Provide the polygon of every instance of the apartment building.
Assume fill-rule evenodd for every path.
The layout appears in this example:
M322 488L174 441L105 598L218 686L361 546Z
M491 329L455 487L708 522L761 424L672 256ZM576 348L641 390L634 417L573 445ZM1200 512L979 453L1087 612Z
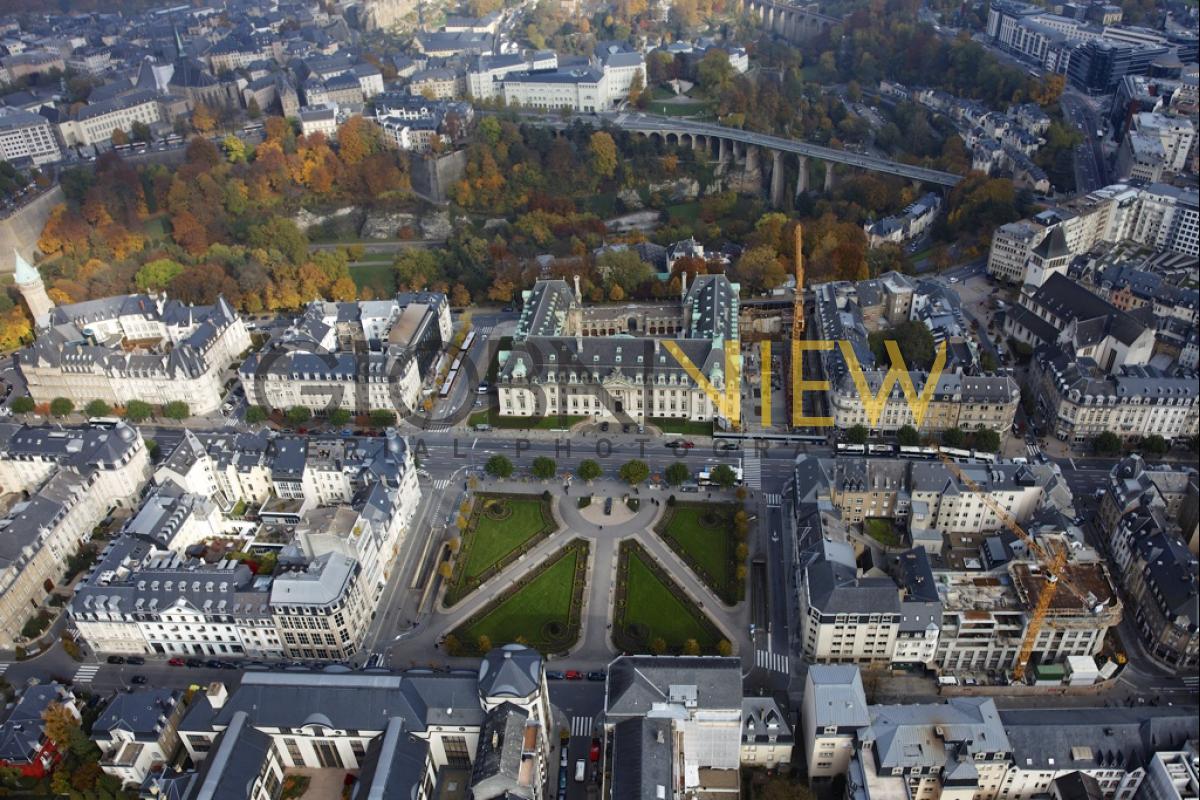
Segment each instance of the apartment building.
M440 293L402 293L390 300L341 303L315 301L269 349L249 356L238 370L248 403L282 411L298 405L322 414L338 408L362 414L385 409L404 415L418 408L422 382L427 378L443 347L451 340L452 328L447 297Z
M80 145L91 146L110 143L114 131L119 130L129 134L135 123L151 125L164 119L159 94L152 89L140 89L115 98L83 106L74 116L58 123L61 140L69 147Z
M25 158L37 166L61 160L62 154L49 122L45 117L19 108L0 107L0 158L6 161L20 163Z
M604 725L610 744L605 761L613 767L601 791L614 797L676 797L683 793L711 791L737 791L739 765L757 766L790 762L791 732L776 703L758 698L743 698L739 659L707 656L620 656L607 667Z
M358 439L190 432L156 472L157 488L117 538L104 550L95 569L78 588L69 609L73 623L93 650L103 653L185 655L343 660L358 652L420 500L415 464L405 440L393 431L387 437ZM251 559L206 559L196 555L212 542L235 539ZM253 554L276 553L277 565L272 573L255 574ZM257 523L227 516L252 503L257 505Z
M864 732L872 724L859 669L851 665L810 664L806 675L800 717L808 775L813 781L846 774Z
M667 348L675 347L696 367L718 394L726 391L726 340L738 339L738 286L723 275L705 275L682 287L680 302L617 307L583 308L577 279L574 292L561 280L542 280L524 294L524 304L511 351L501 352L497 384L501 416L573 415L599 420L619 417L647 423L659 418L726 423L712 397ZM730 354L736 366L740 370L740 354Z
M90 738L101 751L100 767L104 772L117 778L127 787L139 786L154 772L163 770L178 746L177 729L186 708L182 691L163 688L132 688L126 692L116 693L93 724Z
M52 706L64 708L78 721L81 717L81 706L71 688L54 681L42 684L35 684L17 692L15 698L8 703L0 727L0 766L13 770L22 776L40 778L50 774L59 758L54 744L47 735L43 713Z
M991 698L953 697L944 702L891 705L866 705L856 667L812 666L807 679L801 721L806 753L820 765L809 777L820 779L846 775L846 800L905 798L976 800L1032 800L1036 798L1094 797L1100 800L1126 800L1147 795L1157 763L1172 769L1160 769L1158 784L1169 798L1176 787L1194 786L1194 768L1189 776L1174 757L1195 736L1196 712L1169 708L1074 708L1067 716L1054 709L997 709Z
M486 654L476 675L419 672L378 675L360 673L278 672L247 673L232 692L216 682L197 695L179 727L182 743L197 769L185 773L167 772L153 780L159 796L184 796L202 786L209 792L199 797L244 797L250 800L270 800L278 795L285 769L357 770L359 778L349 796L354 800L389 796L430 797L437 786L455 783L479 798L519 797L537 800L543 798L551 737L556 736L549 710L542 658L537 652L519 645L508 645Z
M872 223L863 224L870 247L877 247L889 243L898 244L918 238L933 225L941 208L941 199L937 194L927 193L898 214L881 219Z
M894 433L904 426L910 426L921 432L935 433L955 428L967 431L989 429L1003 434L1011 427L1020 399L1020 390L1015 380L1008 376L975 376L956 371L939 375L930 401L922 418L918 419L903 389L898 382L889 390L877 417L871 418L858 385L851 374L843 375L829 395L829 403L836 429L847 430L857 425L883 433ZM863 377L872 396L878 397L889 373L884 370L863 370ZM927 373L910 371L909 378L918 394L923 394L929 377Z
M1170 116L1153 112L1139 112L1133 115L1117 156L1116 175L1121 180L1137 180L1151 183L1160 181L1174 173L1180 173L1186 170L1189 158L1195 146L1196 132L1194 123L1186 116Z
M1166 371L1150 366L1125 366L1110 374L1089 358L1075 360L1067 353L1047 347L1035 353L1030 376L1040 410L1058 439L1079 443L1089 441L1102 433L1112 432L1124 439L1135 441L1150 435L1160 435L1169 441L1196 435L1200 428L1200 391L1197 387L1196 373L1182 369Z
M1194 256L1199 254L1197 196L1195 189L1183 189L1159 183L1146 186L1114 184L1072 200L1062 206L1045 210L1027 219L1001 226L994 232L988 259L987 272L998 279L1014 283L1041 285L1053 271L1066 271L1054 260L1048 270L1046 260L1033 261L1034 250L1055 230L1061 230L1067 256L1082 255L1101 243L1129 240L1163 251L1170 251ZM1061 247L1055 246L1056 257L1061 257Z
M117 296L52 308L48 328L39 332L33 343L19 352L19 368L34 400L45 404L58 397L70 398L78 408L95 399L119 406L135 399L158 405L179 401L187 404L191 414L208 414L220 408L224 369L250 347L250 337L239 314L220 296L212 306L192 306L161 296L139 294Z
M135 503L150 472L148 452L139 431L122 423L112 428L68 429L6 425L0 428L0 484L6 492L27 493L28 499L16 499L0 522L3 545L0 549L0 642L10 647L26 621L40 605L50 589L60 581L67 561L113 507L128 507Z
M1193 800L1200 796L1200 757L1198 757L1196 742L1192 741L1182 750L1170 752L1158 752L1153 754L1147 767L1146 774L1137 794L1138 800Z

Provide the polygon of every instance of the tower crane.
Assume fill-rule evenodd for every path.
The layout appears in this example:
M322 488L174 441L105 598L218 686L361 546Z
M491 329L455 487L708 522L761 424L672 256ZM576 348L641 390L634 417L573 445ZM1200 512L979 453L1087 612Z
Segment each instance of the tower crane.
M1028 662L1049 611L1049 607L1061 584L1090 607L1096 601L1068 581L1065 569L1068 553L1068 548L1058 548L1052 554L1022 528L1013 515L994 500L947 455L940 453L940 458L961 483L980 496L981 501L998 516L1002 524L1023 541L1046 575L1046 579L1039 593L1024 636L1013 671L1014 679L1018 681L1023 680Z

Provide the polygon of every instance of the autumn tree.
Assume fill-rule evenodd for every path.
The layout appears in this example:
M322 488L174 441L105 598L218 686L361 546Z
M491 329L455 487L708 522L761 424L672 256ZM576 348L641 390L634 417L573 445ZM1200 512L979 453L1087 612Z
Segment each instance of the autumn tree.
M194 129L198 132L205 135L210 133L215 129L217 122L215 113L204 103L197 103L193 109L192 118L192 124Z
M744 251L736 263L736 272L739 281L751 291L756 292L772 289L783 283L787 276L787 271L772 246L760 245Z
M589 152L592 171L598 179L609 179L614 175L618 164L618 154L615 142L610 134L604 131L597 131L591 135L589 142Z
M128 145L130 141L128 134L122 128L114 128L111 134L111 142L114 147Z
M61 753L68 750L76 731L80 726L80 721L70 707L57 702L52 702L42 711L43 732L46 737Z

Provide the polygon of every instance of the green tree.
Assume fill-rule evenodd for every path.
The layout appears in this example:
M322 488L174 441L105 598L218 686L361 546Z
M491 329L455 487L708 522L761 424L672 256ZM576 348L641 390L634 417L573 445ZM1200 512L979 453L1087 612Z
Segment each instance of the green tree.
M980 359L980 367L986 372L993 372L998 368L998 364L994 355L989 351L986 350L982 352Z
M895 340L907 370L929 370L933 364L935 353L935 346L932 334L924 324L918 321L909 320L881 331L869 334L869 343L877 365L881 368L886 368L892 363L884 344L890 340Z
M187 403L183 401L173 401L164 405L162 411L164 417L175 420L183 420L190 416L190 409Z
M650 642L649 649L653 655L661 655L667 652L667 643L662 637L656 637Z
M514 467L510 459L505 456L500 454L496 454L489 458L485 465L485 470L491 477L508 479L513 473Z
M648 478L650 471L648 465L643 461L637 459L633 459L620 466L619 475L622 480L631 485L639 484Z
M57 417L64 417L70 414L74 409L74 404L70 399L59 397L52 400L50 404L50 413Z
M691 479L691 471L685 463L681 462L674 462L666 468L664 475L668 484L673 485L680 485Z
M385 409L376 409L369 414L369 421L372 427L377 428L385 428L395 426L397 419L396 412Z
M493 647L491 639L488 635L484 634L479 636L477 640L477 647L480 654L487 654Z
M600 477L602 473L602 469L597 461L590 459L584 459L579 465L576 472L577 476L582 480L590 482Z
M129 422L138 423L145 421L151 416L152 408L150 404L139 400L130 400L125 407L125 417Z
M989 429L977 430L973 435L973 442L976 449L986 452L997 452L1000 447L1000 436L996 431Z
M643 261L634 249L618 251L609 250L602 253L595 259L595 267L607 287L620 286L626 295L650 281L653 276L653 271L650 265Z
M725 657L731 656L733 652L732 644L727 639L722 639L718 644L718 654Z
M599 179L608 179L614 175L618 164L618 152L615 142L610 134L604 131L598 131L592 134L589 143L589 152L592 171Z
M349 423L352 418L351 412L343 408L336 408L329 413L328 418L330 424L336 426L343 426Z
M160 258L146 263L138 271L135 277L135 285L144 292L159 291L167 288L173 280L186 270L184 265L167 258Z
M920 438L916 429L910 425L903 425L897 432L897 440L900 446L915 446L919 444Z
M846 431L846 438L849 443L859 445L866 443L868 436L868 430L862 425L855 425Z
M90 417L104 417L110 415L112 411L111 406L102 400L97 399L91 401L85 406L84 413Z
M734 77L735 71L730 63L728 53L718 48L710 48L697 66L697 75L699 84L705 93L711 95L724 88Z
M683 649L683 653L686 655L698 656L701 652L700 646L697 640L693 638L689 638L684 644Z
M541 480L548 480L555 477L557 468L555 460L548 457L541 456L535 458L532 463L532 472L533 476Z
M23 396L14 399L11 403L11 408L14 413L30 413L35 409L36 405L33 399L27 396Z
M949 447L956 448L961 448L965 442L965 435L961 429L955 427L944 431L941 436L943 444Z
M239 138L233 134L229 134L222 140L222 147L229 162L234 163L241 163L246 161L247 156L245 143Z
M1154 434L1144 437L1141 441L1141 449L1150 454L1159 455L1165 454L1169 448L1169 444L1160 434Z
M760 245L746 250L737 261L736 272L738 279L752 292L760 292L778 287L787 278L787 272L774 247L767 245Z
M309 408L302 406L292 406L286 413L286 418L289 424L294 427L302 425L308 422L312 417L312 412Z
M1122 441L1116 434L1110 431L1105 431L1094 438L1092 442L1093 449L1097 454L1106 455L1111 455L1119 453L1122 447Z
M246 409L245 418L246 422L253 424L261 423L267 419L268 415L266 410L259 405L250 406Z
M732 488L737 480L736 474L732 468L724 464L718 464L712 468L710 475L710 479L722 488L727 489Z

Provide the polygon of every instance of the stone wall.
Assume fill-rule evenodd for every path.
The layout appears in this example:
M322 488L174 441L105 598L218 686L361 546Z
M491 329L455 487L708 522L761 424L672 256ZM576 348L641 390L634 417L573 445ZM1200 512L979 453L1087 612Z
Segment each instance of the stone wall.
M65 201L61 187L56 185L19 208L13 210L6 216L0 218L0 275L11 275L15 269L14 249L20 251L22 255L32 263L34 252L42 230L54 207Z

